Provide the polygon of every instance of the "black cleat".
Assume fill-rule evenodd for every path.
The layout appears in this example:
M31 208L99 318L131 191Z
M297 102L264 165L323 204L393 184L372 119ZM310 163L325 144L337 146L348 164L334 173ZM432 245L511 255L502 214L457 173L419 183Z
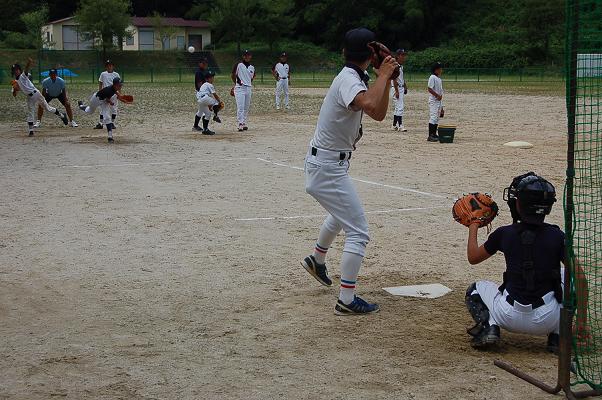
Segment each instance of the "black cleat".
M203 135L215 135L215 132L210 130L211 129L204 129L202 132Z
M555 333L550 333L548 336L546 348L548 351L557 355L558 355L559 351L559 345L560 339L559 334Z
M478 349L488 349L497 346L500 340L500 328L496 325L483 327L482 331L471 340L471 347Z
M193 126L192 130L197 131L203 131L203 129L197 125L196 125L194 126Z
M319 282L325 286L332 286L332 280L328 277L327 269L325 264L318 264L312 254L303 260L300 264Z
M34 131L30 131L28 135L30 137L34 136Z
M97 123L97 125L93 128L96 129L103 129L103 125L101 123Z
M213 117L213 121L218 122L216 123L220 123L222 122L220 118L218 117L220 116L214 115Z
M68 118L66 113L62 113L60 116L60 117L63 122L65 126L69 124Z
M108 143L114 143L114 139L111 137L108 138Z
M438 142L439 140L439 138L435 136L431 136L429 135L427 139L427 141L432 142Z
M242 127L243 131L247 131L248 129L249 128L245 125Z

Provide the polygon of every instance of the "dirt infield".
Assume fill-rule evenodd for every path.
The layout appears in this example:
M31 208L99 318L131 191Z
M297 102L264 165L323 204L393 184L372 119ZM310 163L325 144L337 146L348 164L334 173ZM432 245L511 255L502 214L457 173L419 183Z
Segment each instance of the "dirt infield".
M392 132L389 122L365 121L365 135L352 159L351 171L368 214L372 238L358 284L358 293L382 305L380 314L356 318L341 318L332 314L338 289L321 287L298 264L312 249L324 211L303 189L303 160L325 89L293 89L290 113L274 111L269 88L256 90L248 133L235 133L232 100L226 93L227 108L213 138L191 133L193 94L188 86L131 87L136 104L122 108L113 146L106 143L105 132L91 129L97 118L77 114L81 128L64 128L53 115L45 115L42 129L32 138L26 137L22 94L16 102L5 93L0 96L8 115L0 116L0 185L2 189L0 249L0 399L275 399L545 399L550 397L493 366L494 359L503 358L551 382L556 377L555 358L545 351L545 339L502 332L503 346L498 354L471 350L465 330L471 321L463 304L464 290L475 279L500 280L504 265L501 254L478 266L468 266L465 254L466 230L450 218L452 198L473 190L490 192L503 207L495 226L511 221L501 193L513 176L532 169L546 177L561 191L565 168L565 116L563 96L458 91L447 94L445 122L459 125L454 144L426 143L428 112L425 93L412 90L406 99L405 133ZM381 287L437 282L450 286L454 292L435 300L392 297ZM337 280L343 239L340 235L329 254L330 272ZM513 140L526 140L536 145L530 150L509 149L501 144ZM72 100L87 97L93 86L73 87ZM562 203L556 205L549 221L562 225Z

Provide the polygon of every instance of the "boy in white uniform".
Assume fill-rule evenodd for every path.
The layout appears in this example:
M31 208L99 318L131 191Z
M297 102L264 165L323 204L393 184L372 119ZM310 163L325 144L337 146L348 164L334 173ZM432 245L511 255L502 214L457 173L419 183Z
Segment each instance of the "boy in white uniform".
M428 102L429 108L429 133L427 141L434 142L438 142L439 138L437 134L438 120L444 116L444 112L442 98L443 94L442 81L440 77L443 71L442 65L440 62L436 62L431 69L432 73L428 81L428 88L429 98Z
M375 34L367 29L360 28L347 31L344 41L345 66L333 81L322 104L314 136L311 141L305 161L305 185L307 193L314 197L329 214L322 225L313 254L302 260L302 266L323 285L331 286L332 282L328 276L325 262L326 252L341 229L345 231L346 236L341 263L341 281L339 297L335 307L335 315L353 315L373 313L379 310L378 305L369 303L355 295L355 285L369 237L367 220L360 199L348 174L349 160L356 144L362 135L361 120L364 113L378 121L382 121L386 116L389 98L390 78L398 64L391 56L386 57L379 70L379 74L373 86L368 89L367 83L369 79L366 70L370 63L371 51L367 44L375 39Z
M396 60L400 65L400 72L398 78L392 81L393 83L394 112L393 121L393 129L396 131L400 131L404 132L408 130L403 126L404 104L404 95L407 94L407 86L404 79L403 70L403 65L405 61L407 53L404 49L398 49L395 53Z
M250 63L252 56L250 50L243 50L242 61L234 65L231 75L231 79L235 84L234 91L237 107L238 132L248 130L247 121L250 107L252 92L252 82L255 77L255 68Z
M23 70L19 64L12 65L11 70L16 82L18 89L13 86L12 94L16 97L18 91L21 91L27 98L27 105L28 109L27 120L29 133L29 137L34 135L34 129L35 113L39 104L47 110L47 111L56 115L63 121L64 125L68 124L67 115L58 111L57 109L49 105L42 94L37 90L31 81L28 76L33 60L29 58L24 69Z
M272 74L276 80L275 100L276 104L276 109L280 111L280 97L283 92L284 94L284 104L286 109L289 109L289 96L290 74L290 68L287 62L287 54L282 52L279 62L274 65L272 69Z
M121 79L119 74L114 71L114 65L111 60L106 60L105 65L106 70L101 73L99 77L99 91L107 87L112 86L115 78ZM111 121L113 124L113 128L115 128L115 121L117 114L117 110L118 100L116 96L111 99ZM103 116L101 113L100 117L100 121L95 127L95 129L103 129Z
M82 101L78 101L79 108L86 113L91 114L95 112L96 108L100 107L101 112L102 122L106 127L108 134L108 142L113 143L114 141L112 133L114 126L111 118L111 114L113 103L113 99L117 97L122 87L122 83L120 78L114 78L112 85L106 87L94 93L89 100L89 105L85 106Z
M217 122L222 122L217 115L219 109L220 99L216 92L214 85L213 85L215 73L212 71L207 71L205 74L206 81L202 84L197 93L198 110L195 116L195 123L193 127L194 130L201 131L205 135L213 135L216 133L208 128L211 117ZM203 127L199 127L198 124L202 117Z

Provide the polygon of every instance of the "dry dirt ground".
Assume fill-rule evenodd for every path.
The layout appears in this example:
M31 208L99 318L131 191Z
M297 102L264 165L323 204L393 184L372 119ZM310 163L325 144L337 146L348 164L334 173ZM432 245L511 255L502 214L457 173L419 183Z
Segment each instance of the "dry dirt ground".
M338 289L322 287L300 267L299 261L312 250L324 212L304 191L302 165L325 89L292 89L291 112L277 112L272 105L272 88L256 89L248 133L235 133L232 101L222 86L228 106L213 138L192 133L193 93L187 86L131 86L137 103L121 108L114 146L106 143L105 132L91 129L97 118L76 114L80 128L64 128L53 115L45 115L42 127L32 139L25 135L23 99L1 94L3 114L0 120L0 338L0 399L290 399L546 399L550 396L496 368L492 362L500 357L551 382L556 375L555 358L545 351L545 339L505 333L499 352L479 352L470 348L465 330L471 321L463 305L464 290L475 279L500 280L504 265L501 254L476 267L467 265L465 253L466 230L451 219L450 208L454 197L475 190L490 192L503 207L495 226L510 222L509 213L502 200L502 191L513 176L532 169L548 178L562 191L565 163L565 99L559 95L504 91L448 90L445 122L459 125L454 144L426 143L427 108L425 92L412 88L406 100L405 133L392 132L388 122L365 121L365 133L350 169L367 212L372 235L357 292L381 305L381 312L372 316L340 318L332 314ZM435 300L394 297L383 291L383 287L438 282L449 286L453 292ZM337 281L343 238L341 234L329 254L330 272ZM509 140L528 140L536 146L530 150L514 150L501 145ZM87 97L93 86L73 87L72 100ZM549 220L562 225L562 203L558 203Z

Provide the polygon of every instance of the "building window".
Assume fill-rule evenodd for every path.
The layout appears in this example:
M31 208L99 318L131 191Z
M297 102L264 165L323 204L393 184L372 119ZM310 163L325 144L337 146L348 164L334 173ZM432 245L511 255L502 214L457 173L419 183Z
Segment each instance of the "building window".
M130 37L126 37L126 40L125 41L127 46L133 46L134 44L134 39L133 35Z
M185 48L185 37L183 36L177 36L177 49L180 50L184 50Z
M162 39L162 49L167 50L171 49L170 48L170 38L167 37Z
M82 50L91 49L93 44L91 40L86 41L82 39L81 34L77 30L75 26L62 26L63 40L63 50Z
M139 50L154 50L154 31L152 30L140 30L139 33Z

